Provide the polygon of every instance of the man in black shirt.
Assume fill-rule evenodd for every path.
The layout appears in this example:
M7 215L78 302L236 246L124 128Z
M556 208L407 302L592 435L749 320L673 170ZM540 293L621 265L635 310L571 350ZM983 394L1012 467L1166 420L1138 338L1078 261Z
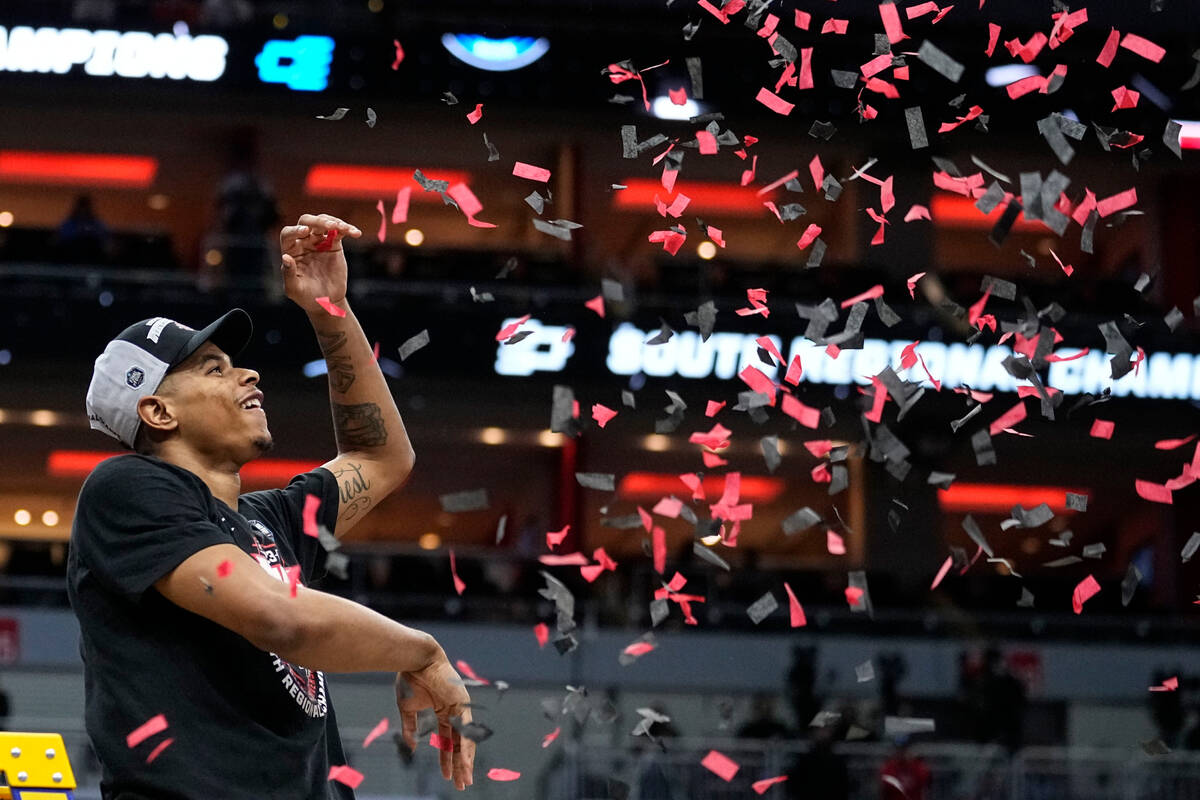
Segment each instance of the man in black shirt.
M341 536L406 479L415 462L410 440L369 345L346 301L346 263L340 242L360 230L329 215L306 215L280 233L285 294L308 313L327 363L338 456L321 467L292 479L287 488L240 494L239 469L272 447L257 373L230 362L251 337L250 317L236 308L199 332L163 317L146 320L123 331L97 360L86 403L91 424L136 451L101 462L81 488L71 539L67 588L82 631L87 730L103 767L102 794L105 800L321 800L353 798L353 790L338 778L346 762L323 672L395 671L403 737L414 748L417 711L431 707L438 716L442 774L461 790L472 783L474 745L451 725L452 718L470 721L469 697L457 672L433 638L347 600L305 587L325 573L329 536Z

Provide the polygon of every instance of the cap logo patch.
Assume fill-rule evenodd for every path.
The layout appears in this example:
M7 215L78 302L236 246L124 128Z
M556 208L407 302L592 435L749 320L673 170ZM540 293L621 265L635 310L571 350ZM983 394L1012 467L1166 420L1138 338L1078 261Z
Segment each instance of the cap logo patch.
M159 317L148 321L147 324L151 326L147 334L147 339L157 344L163 329L173 321L166 318Z
M139 387L143 383L145 376L145 372L139 367L133 366L127 372L125 378L127 385L135 389Z

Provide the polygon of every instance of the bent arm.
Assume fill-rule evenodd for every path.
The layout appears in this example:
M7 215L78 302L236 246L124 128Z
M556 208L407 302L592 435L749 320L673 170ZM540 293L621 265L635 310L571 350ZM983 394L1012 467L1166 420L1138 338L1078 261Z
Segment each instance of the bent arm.
M340 537L379 502L407 479L415 462L415 455L401 416L365 335L346 300L336 304L347 312L345 317L336 317L321 309L307 312L326 360L338 457L325 465L337 478L342 495L336 532Z
M253 558L233 544L219 544L200 550L154 584L156 589L169 601L241 635L257 647L309 668L331 672L418 671L444 657L438 644L429 634L401 625L361 605L330 594L297 586L295 597L291 597L291 588L265 572ZM227 561L231 567L225 577L218 577L218 566Z

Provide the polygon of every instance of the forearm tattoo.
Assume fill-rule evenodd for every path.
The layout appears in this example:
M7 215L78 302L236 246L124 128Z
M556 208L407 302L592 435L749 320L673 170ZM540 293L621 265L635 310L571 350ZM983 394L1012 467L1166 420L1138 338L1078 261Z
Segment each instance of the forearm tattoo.
M340 450L351 450L361 448L371 448L383 446L387 440L387 431L382 419L379 405L375 403L343 404L332 402L336 441Z
M346 355L338 355L337 352L343 348L347 341L345 332L339 332L328 334L318 332L317 336L325 359L331 388L336 392L342 394L346 393L355 380L354 366L351 358Z

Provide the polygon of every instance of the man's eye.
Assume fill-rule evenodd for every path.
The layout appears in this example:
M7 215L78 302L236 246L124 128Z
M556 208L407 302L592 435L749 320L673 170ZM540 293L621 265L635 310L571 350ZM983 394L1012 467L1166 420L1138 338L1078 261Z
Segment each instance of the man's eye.
M218 365L213 367L209 370L209 374L213 373L214 372L220 373L222 368Z

